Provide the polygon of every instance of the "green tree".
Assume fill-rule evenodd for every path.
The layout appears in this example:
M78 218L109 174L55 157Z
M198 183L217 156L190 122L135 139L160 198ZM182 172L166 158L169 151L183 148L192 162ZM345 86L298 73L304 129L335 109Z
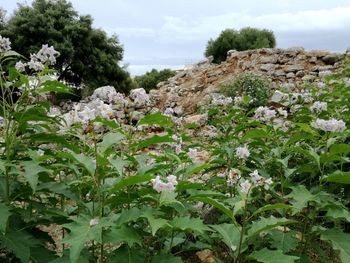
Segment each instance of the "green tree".
M210 56L214 56L214 62L219 63L226 60L227 54L228 51L233 49L239 51L262 48L270 48L275 47L276 43L275 37L273 32L269 30L246 27L247 28L243 28L239 31L232 29L226 29L221 32L218 38L209 40L206 47L205 54L206 57Z
M4 29L0 32L2 35L10 38L12 43L13 48L28 57L32 53L40 48L42 44L46 44L53 45L60 53L56 66L60 79L76 85L84 85L85 89L84 92L87 93L100 86L107 85L113 85L119 91L128 92L131 87L131 80L128 73L122 68L117 63L123 59L123 49L116 36L108 37L104 31L92 27L93 20L90 15L81 16L75 11L70 3L65 0L34 0L31 6L20 4L14 14L6 24Z
M174 70L168 69L164 69L159 71L155 69L150 70L152 71L147 72L143 75L135 77L135 81L140 88L144 88L147 92L148 91L152 89L155 89L158 83L166 80L171 77L172 77L176 74Z

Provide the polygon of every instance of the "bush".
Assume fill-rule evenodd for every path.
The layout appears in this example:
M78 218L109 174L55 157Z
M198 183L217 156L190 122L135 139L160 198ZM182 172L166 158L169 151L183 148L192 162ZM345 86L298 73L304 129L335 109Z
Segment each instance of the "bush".
M262 30L254 28L247 27L237 31L233 29L226 29L222 31L218 38L214 40L210 39L207 44L205 55L206 57L210 56L214 56L214 63L219 63L226 60L227 54L228 51L233 49L238 51L242 51L246 50L264 48L271 48L275 47L276 43L275 37L273 32L269 30L263 29Z
M242 73L235 78L231 81L221 86L221 90L224 95L228 96L233 98L243 96L249 96L250 100L249 107L255 107L265 105L270 97L271 93L272 84L269 80L265 78L260 75L253 73Z
M168 78L173 77L176 73L176 72L170 69L164 69L159 71L155 69L150 70L152 71L147 72L143 75L135 77L135 81L140 88L144 88L147 91L151 90L156 88L157 84L168 79Z

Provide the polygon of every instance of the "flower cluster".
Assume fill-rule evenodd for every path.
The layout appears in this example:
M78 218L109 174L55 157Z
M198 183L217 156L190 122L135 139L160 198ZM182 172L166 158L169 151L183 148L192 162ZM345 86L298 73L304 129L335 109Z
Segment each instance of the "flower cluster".
M267 178L267 179L259 175L258 171L256 170L253 171L253 172L249 174L250 176L251 181L247 179L240 183L240 188L243 193L247 194L250 190L251 188L256 187L263 186L267 191L269 188L273 183L272 179L271 178Z
M317 113L319 113L323 111L327 111L327 102L325 102L315 101L311 107L310 108L311 111Z
M24 63L21 61L17 62L15 66L16 70L20 72L24 72L27 66L31 69L35 71L40 71L44 69L44 64L53 65L56 63L56 57L60 55L60 53L53 48L55 47L50 46L50 47L46 44L47 45L42 45L42 48L35 54L31 54L31 59L28 63Z
M0 34L0 52L5 52L10 50L11 48L11 42L10 42L9 38L2 37Z
M311 126L317 129L322 130L328 132L342 132L346 129L346 125L344 121L342 120L338 120L334 119L326 120L317 118L316 121L311 123Z
M236 156L240 159L245 159L249 157L250 156L250 152L247 146L242 146L244 147L237 147L236 150Z
M237 183L241 178L241 172L239 170L235 169L231 169L228 174L227 179L227 185L230 186L231 186Z
M231 97L225 97L225 96L220 94L220 95L213 96L211 104L215 106L226 106L232 104L233 101Z
M166 177L167 181L166 183L161 180L160 177L161 176L156 176L156 178L151 180L152 185L154 190L155 190L158 192L170 192L174 191L177 184L178 184L177 179L178 178L174 175L170 175Z
M265 121L270 121L274 118L275 118L277 113L276 111L272 109L272 110L267 107L266 107L261 106L256 109L255 114L253 118L258 120Z

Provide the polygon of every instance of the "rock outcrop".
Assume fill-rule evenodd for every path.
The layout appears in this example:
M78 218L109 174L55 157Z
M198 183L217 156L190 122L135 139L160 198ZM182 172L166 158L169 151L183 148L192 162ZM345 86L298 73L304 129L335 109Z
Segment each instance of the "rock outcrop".
M331 53L327 51L319 50L306 52L303 48L296 47L287 49L269 49L265 48L261 49L238 52L234 50L229 50L227 60L219 64L211 64L212 59L209 58L178 72L176 76L158 84L158 89L150 91L150 97L156 107L163 110L168 107L175 108L180 112L188 113L192 113L207 100L212 92L217 92L220 85L232 79L238 74L244 72L255 72L269 77L275 86L284 85L296 90L301 87L305 82L314 81L320 76L330 72L334 72L340 69L342 65L344 57L350 55L350 51L344 54Z

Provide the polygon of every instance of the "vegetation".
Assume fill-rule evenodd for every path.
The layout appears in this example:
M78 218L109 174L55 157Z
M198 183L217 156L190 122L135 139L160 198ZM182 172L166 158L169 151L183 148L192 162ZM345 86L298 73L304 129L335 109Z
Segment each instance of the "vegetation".
M253 73L247 72L249 73L242 73L236 76L233 80L221 85L221 90L224 95L233 98L239 98L243 97L248 96L250 101L249 106L251 108L259 106L266 105L268 101L271 96L272 85L271 81L260 75Z
M88 94L97 87L107 85L112 85L119 91L127 93L132 86L128 72L119 66L118 62L122 60L123 56L123 49L116 36L108 37L104 31L92 27L93 19L89 16L81 16L75 11L70 3L65 0L34 0L31 6L19 5L18 9L5 25L5 29L1 30L1 34L10 38L13 47L19 52L26 57L40 49L42 43L52 45L61 53L55 66L59 79L78 86L82 85L85 89L84 92Z
M246 27L248 28L243 28L239 31L232 29L226 29L222 31L218 38L209 40L206 47L205 54L206 57L213 56L215 63L219 63L226 60L228 50L234 50L241 51L254 49L265 48L271 48L275 47L276 43L275 37L273 32L269 30L264 29L260 30L261 29Z
M252 110L224 99L226 104L219 107L211 104L207 107L208 125L216 131L207 136L196 125L181 125L181 118L156 112L139 120L136 127L123 123L119 124L113 118L113 109L99 99L93 102L100 105L101 116L95 117L93 110L77 107L66 114L54 115L46 99L51 92L71 92L67 86L53 78L54 71L50 69L59 53L51 47L43 46L27 64L18 62L20 55L11 50L9 39L0 37L0 62L2 68L10 68L0 74L1 101L0 204L0 256L2 262L133 262L193 262L197 252L205 253L207 260L222 262L267 262L350 262L350 211L350 171L350 108L350 68L324 79L322 85L311 86L302 93L284 94L276 108L262 106ZM116 98L106 98L124 105L129 101L121 101L119 94L115 94ZM145 101L147 93L141 92L136 96L138 101ZM77 121L67 128L68 118L73 118ZM18 100L12 100L12 92L17 92Z
M140 88L144 88L147 92L148 91L157 87L157 84L168 79L176 75L176 72L170 69L164 69L159 71L155 69L150 70L152 71L147 72L143 75L134 77L137 84Z

